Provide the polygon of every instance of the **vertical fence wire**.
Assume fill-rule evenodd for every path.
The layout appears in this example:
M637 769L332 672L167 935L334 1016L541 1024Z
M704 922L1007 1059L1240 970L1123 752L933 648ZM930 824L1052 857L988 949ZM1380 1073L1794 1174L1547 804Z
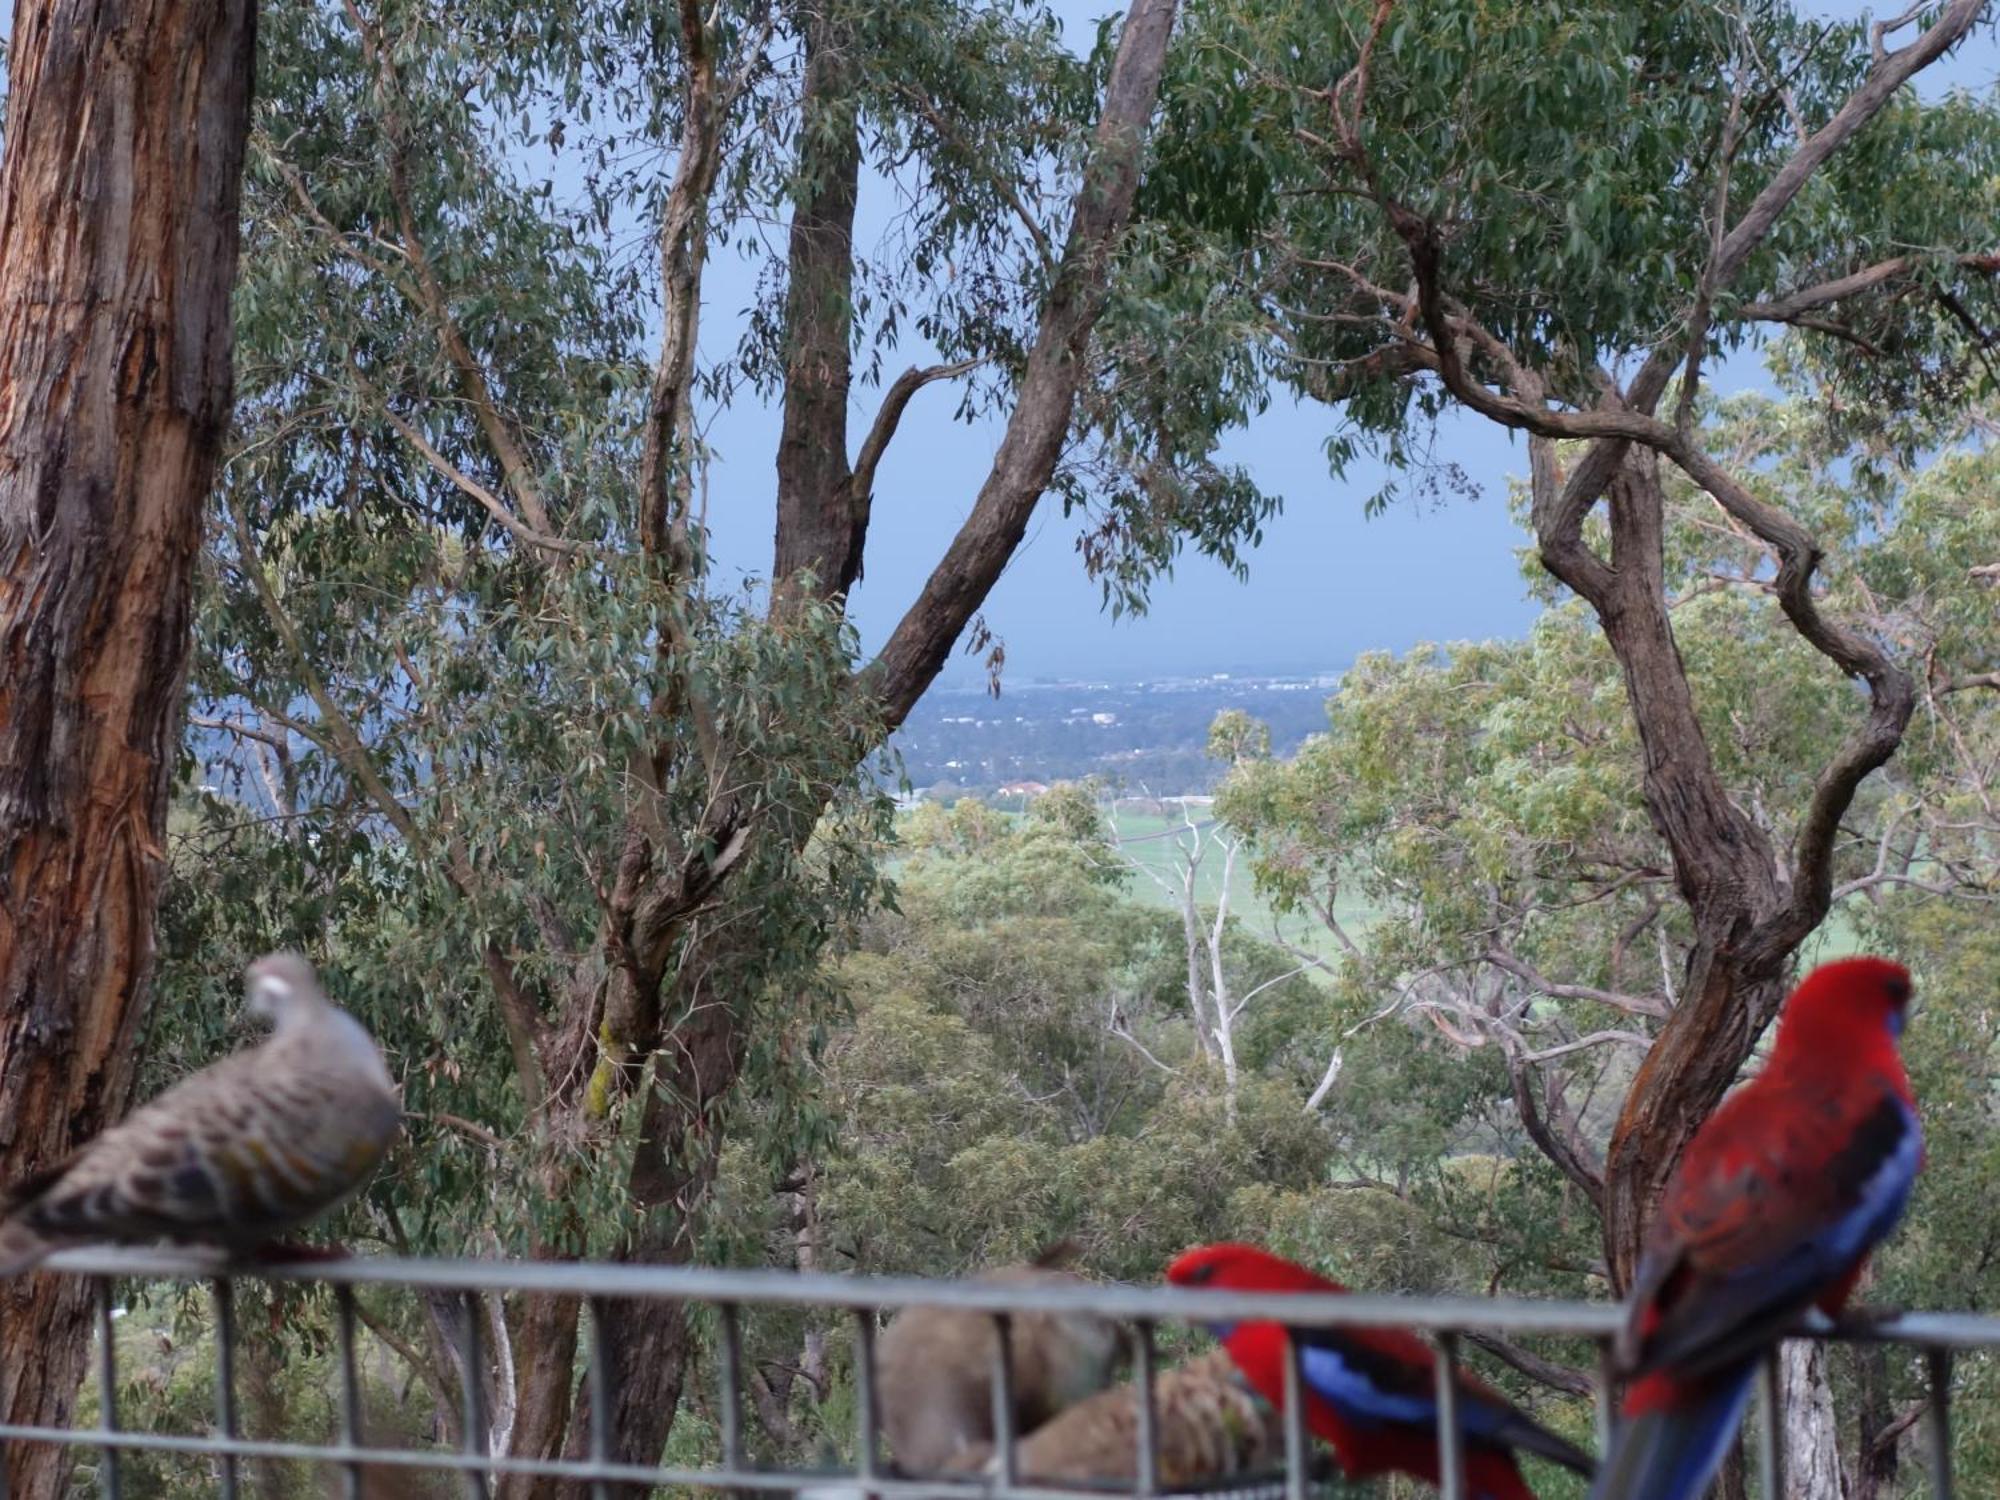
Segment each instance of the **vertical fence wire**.
M1758 1467L1761 1493L1765 1500L1778 1500L1782 1478L1781 1434L1782 1430L1782 1399L1779 1382L1779 1345L1766 1354L1760 1362L1758 1372L1761 1420L1758 1448Z
M463 1412L463 1450L468 1457L486 1457L487 1440L484 1385L485 1369L481 1323L483 1309L479 1292L466 1292L460 1297L462 1353L464 1373L462 1398ZM488 1500L490 1489L489 1472L469 1467L465 1472L467 1492L475 1500Z
M1141 1320L1134 1325L1134 1370L1136 1411L1135 1460L1136 1491L1139 1496L1152 1496L1158 1493L1160 1440L1155 1384L1156 1365L1155 1330L1151 1321Z
M1018 1481L1018 1457L1016 1446L1012 1326L1012 1316L1004 1312L991 1314L994 1336L993 1352L992 1413L993 1443L1002 1486L1012 1488Z
M352 1288L343 1284L335 1287L337 1354L339 1362L339 1413L342 1447L351 1454L361 1451L363 1444L361 1401L355 1345L357 1315L355 1294ZM341 1464L343 1500L363 1500L363 1480L361 1464L357 1458L349 1458Z
M1435 1368L1439 1451L1442 1500L1467 1500L1467 1494L1457 1378L1458 1334L1447 1331L1437 1334L1438 1356Z
M857 1476L866 1482L878 1478L877 1435L880 1426L878 1408L879 1397L875 1359L875 1314L872 1309L862 1308L854 1311L855 1325L857 1403Z
M742 1334L738 1307L732 1303L721 1303L717 1308L720 1336L720 1363L719 1372L722 1439L725 1466L732 1471L741 1471L745 1466L741 1396L742 1386Z
M1949 1349L1935 1347L1926 1351L1929 1411L1927 1429L1933 1500L1953 1500L1953 1470L1950 1413L1950 1398L1952 1355Z
M109 1434L117 1431L116 1363L113 1312L113 1285L110 1277L92 1277L96 1316L98 1345L97 1358L100 1407L100 1430ZM122 1480L119 1451L115 1446L105 1445L102 1450L101 1492L106 1500L122 1500Z
M1614 1342L1608 1338L1597 1342L1597 1375L1594 1413L1597 1448L1600 1455L1608 1455L1615 1435L1616 1415L1617 1371Z
M240 1437L235 1389L236 1328L233 1283L225 1276L215 1278L211 1283L216 1335L215 1401L217 1427L222 1438L233 1441ZM220 1492L224 1500L239 1500L239 1462L233 1451L220 1455Z
M1305 1424L1305 1404L1301 1362L1302 1350L1296 1338L1287 1329L1283 1375L1283 1410L1282 1415L1285 1461L1285 1484L1286 1500L1306 1500L1308 1451Z
M590 1298L588 1302L587 1386L589 1397L588 1451L591 1464L602 1466L610 1461L610 1363L608 1345L608 1316L603 1298ZM609 1485L601 1478L591 1480L591 1500L609 1500Z

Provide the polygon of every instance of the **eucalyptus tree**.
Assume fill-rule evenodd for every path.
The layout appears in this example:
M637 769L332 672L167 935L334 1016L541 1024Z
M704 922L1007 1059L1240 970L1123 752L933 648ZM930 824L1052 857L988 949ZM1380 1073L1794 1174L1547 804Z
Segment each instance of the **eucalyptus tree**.
M1583 1296L1602 1290L1606 1155L1623 1097L1680 1005L1697 918L1677 892L1671 847L1649 817L1642 786L1646 747L1629 714L1619 660L1583 604L1541 580L1548 607L1526 641L1468 643L1361 659L1329 704L1328 726L1287 762L1244 762L1224 786L1217 808L1254 843L1258 873L1282 906L1318 915L1339 943L1337 1026L1349 1037L1334 1117L1345 1177L1357 1188L1416 1201L1444 1230L1481 1246L1510 1290ZM1831 846L1830 914L1807 957L1863 941L1910 963L1925 997L1912 1054L1919 1093L1947 1133L1902 1238L1880 1259L1890 1301L1980 1306L1993 1295L1990 1234L1965 1205L1980 1200L1999 1132L1991 1106L1992 1014L1975 972L2000 885L2000 823L1992 783L2000 758L2000 701L1989 666L2000 656L1992 561L2000 551L2000 450L1973 437L1984 416L1933 432L1919 460L1831 434L1815 402L1752 397L1723 403L1701 436L1824 541L1825 602L1911 664L1920 707L1892 763L1870 778L1843 814ZM1706 494L1682 479L1667 485L1662 572L1678 646L1716 773L1734 805L1771 841L1784 838L1858 698L1767 603L1774 587L1755 537L1733 527ZM1823 1352L1800 1343L1786 1352L1787 1437L1801 1486L1845 1460L1859 1483L1892 1469L1915 1384L1878 1357L1840 1355L1830 1382ZM1440 1155L1491 1150L1498 1140L1511 1170L1476 1201L1426 1165ZM1343 927L1335 905L1343 895L1365 898L1378 917L1364 932ZM1379 1104L1384 1091L1439 1133L1412 1139ZM1834 1431L1834 1414L1859 1417L1858 1444ZM1990 1371L1968 1369L1968 1394L1988 1388Z
M134 1079L133 1041L152 970L155 907L187 664L196 548L227 425L231 376L229 297L239 242L238 203L249 116L255 9L245 0L82 8L23 0L14 7L4 158L0 158L0 641L0 1121L7 1181L50 1168L125 1110ZM60 1425L71 1406L88 1338L88 1289L32 1276L0 1295L0 1412L11 1423ZM61 1450L10 1444L4 1478L15 1495L54 1495L65 1465Z
M1164 314L1127 229L1174 19L1173 0L1136 0L1087 61L1066 51L1047 12L1016 3L580 3L551 7L283 0L268 13L238 316L245 366L234 452L218 507L200 640L197 723L282 833L232 835L241 813L214 803L193 839L182 932L243 941L247 917L321 927L330 962L404 1058L415 1140L370 1210L390 1242L677 1260L695 1252L729 1107L746 1077L780 1100L825 999L814 958L873 899L879 815L862 770L948 659L1051 488L1072 505L1114 504L1139 471L1177 476L1185 528L1226 553L1262 504L1207 457L1224 408L1132 413L1096 331ZM878 654L861 660L845 603L868 555L876 469L914 402L949 381L963 413L1001 423L999 449L954 538ZM777 526L767 595L726 595L708 579L703 519L710 485L734 483L701 440L716 410L745 399L778 405ZM679 1307L647 1305L606 1319L613 1456L650 1462L672 1423L694 1334ZM582 1452L575 1304L528 1299L513 1310L517 1455ZM725 253L754 261L760 290L722 357L700 358L705 270ZM868 173L889 183L900 209L878 247L858 239L857 208ZM803 1100L758 1114L795 1135L817 1129ZM651 258L621 254L621 225L647 223ZM848 418L872 385L881 394L857 445ZM212 898L223 887L254 892L248 912Z
M1616 661L1638 743L1645 814L1671 859L1672 887L1691 919L1672 1002L1649 1041L1600 1170L1578 1172L1603 1199L1605 1247L1618 1286L1628 1277L1649 1205L1692 1132L1722 1095L1782 998L1788 959L1829 910L1840 827L1864 781L1896 752L1917 699L1909 659L1827 600L1817 575L1825 544L1810 523L1711 441L1698 422L1705 374L1724 353L1775 329L1798 335L1817 401L1843 431L1895 445L1991 381L1983 356L1994 319L1992 229L2000 124L1990 103L1962 95L1923 102L1909 86L1980 21L1981 0L1917 7L1883 25L1814 21L1781 3L1499 7L1459 0L1276 1L1204 9L1190 22L1146 202L1185 237L1183 263L1207 281L1183 294L1247 331L1261 377L1339 408L1336 460L1372 441L1401 463L1424 462L1426 422L1449 406L1527 435L1531 521L1542 566L1587 605ZM1860 682L1802 783L1761 817L1732 794L1677 639L1665 564L1667 492L1676 481L1696 485L1750 556L1730 559L1775 629L1812 651L1818 675Z

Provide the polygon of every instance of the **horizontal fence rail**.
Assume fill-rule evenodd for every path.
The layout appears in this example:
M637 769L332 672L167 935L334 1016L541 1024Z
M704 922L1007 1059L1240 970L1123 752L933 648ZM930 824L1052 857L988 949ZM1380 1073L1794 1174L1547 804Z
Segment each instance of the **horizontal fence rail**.
M1596 1429L1600 1449L1612 1434L1610 1345L1623 1320L1615 1305L1494 1299L1238 1292L1168 1287L1056 1286L569 1262L357 1258L242 1264L194 1250L90 1250L56 1254L44 1269L93 1281L96 1316L98 1425L73 1429L0 1423L0 1443L41 1443L96 1449L102 1494L121 1500L121 1455L141 1451L212 1459L219 1496L237 1500L245 1459L306 1461L341 1474L347 1500L364 1500L364 1467L456 1473L470 1496L485 1497L501 1475L551 1476L581 1483L594 1500L656 1488L806 1494L806 1500L919 1500L1105 1500L1106 1488L1029 1483L1018 1472L1008 1320L1031 1312L1086 1313L1123 1322L1133 1331L1137 1439L1132 1482L1109 1493L1159 1496L1155 1331L1162 1324L1200 1326L1270 1319L1301 1328L1390 1325L1427 1333L1438 1351L1438 1395L1445 1431L1455 1431L1460 1339L1480 1333L1583 1337L1597 1346ZM588 1312L589 1442L586 1460L531 1459L487 1452L483 1380L464 1379L461 1450L367 1445L356 1354L356 1288L396 1288L453 1297L459 1306L458 1354L467 1373L484 1369L482 1293L528 1293L575 1297ZM900 1474L880 1456L881 1403L874 1358L877 1317L917 1305L987 1313L994 1321L994 1461L987 1474L911 1478ZM743 1308L841 1309L851 1316L856 1346L856 1468L835 1473L755 1467L745 1457L741 1313ZM704 1468L638 1465L609 1458L610 1388L604 1336L609 1301L690 1302L715 1309L720 1465ZM242 1278L323 1285L333 1290L339 1440L321 1444L248 1438L242 1435L236 1390L235 1282ZM118 1416L115 1282L208 1282L216 1345L213 1431L204 1435L140 1432L121 1427ZM1922 1353L1928 1388L1927 1452L1935 1500L1952 1500L1950 1389L1954 1353L2000 1348L2000 1317L1921 1313L1836 1325L1815 1318L1799 1336L1895 1344ZM1284 1467L1266 1480L1237 1478L1202 1491L1265 1500L1304 1500L1316 1484L1303 1420L1297 1348L1285 1368ZM1776 1355L1762 1374L1757 1466L1764 1496L1779 1494ZM1459 1442L1444 1450L1443 1500L1469 1500Z

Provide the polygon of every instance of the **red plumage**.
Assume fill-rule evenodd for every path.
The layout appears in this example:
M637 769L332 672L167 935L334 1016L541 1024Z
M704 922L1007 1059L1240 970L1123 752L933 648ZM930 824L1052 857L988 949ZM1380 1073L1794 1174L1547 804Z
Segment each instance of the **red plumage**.
M1336 1330L1296 1331L1308 1350L1304 1383L1308 1428L1333 1447L1350 1480L1401 1472L1438 1484L1441 1474L1435 1411L1435 1354L1428 1344L1407 1331L1391 1327L1343 1327ZM1522 1446L1589 1474L1591 1458L1517 1410L1492 1386L1461 1369L1457 1381L1465 1431L1465 1474L1472 1494L1485 1500L1535 1500L1516 1465L1511 1446ZM1255 1291L1343 1293L1346 1287L1251 1245L1223 1244L1190 1249L1170 1266L1167 1279L1180 1285ZM1222 1332L1222 1343L1252 1386L1271 1403L1283 1408L1287 1330L1276 1322L1249 1322ZM1356 1408L1351 1416L1318 1388L1312 1369L1315 1355L1332 1362L1342 1393L1353 1403L1380 1403L1372 1413ZM1388 1414L1399 1408L1410 1414L1402 1419Z
M1911 988L1906 970L1882 958L1855 958L1822 966L1801 983L1784 1008L1768 1064L1756 1078L1726 1100L1696 1134L1665 1189L1637 1277L1618 1359L1632 1379L1624 1409L1630 1421L1594 1498L1678 1500L1700 1494L1739 1420L1756 1359L1812 1306L1838 1316L1867 1263L1869 1253L1899 1219L1923 1159L1915 1103L1897 1046Z

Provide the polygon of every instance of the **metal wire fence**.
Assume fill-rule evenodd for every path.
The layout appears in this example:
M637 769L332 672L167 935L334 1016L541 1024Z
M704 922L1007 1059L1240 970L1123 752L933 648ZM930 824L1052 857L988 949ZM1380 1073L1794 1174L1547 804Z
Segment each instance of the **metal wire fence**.
M337 1472L347 1500L364 1500L364 1471L371 1466L453 1472L474 1500L484 1500L500 1475L543 1475L573 1481L595 1500L658 1488L791 1494L842 1484L886 1500L1105 1500L1105 1488L1025 1483L1017 1465L1008 1319L1030 1312L1086 1313L1123 1322L1133 1334L1137 1434L1133 1484L1115 1492L1160 1497L1158 1417L1154 1397L1159 1327L1272 1320L1303 1328L1390 1324L1422 1332L1435 1342L1441 1427L1457 1432L1455 1374L1462 1338L1472 1333L1590 1339L1599 1351L1595 1399L1600 1449L1612 1434L1609 1350L1621 1316L1613 1305L1391 1296L1245 1293L1171 1288L1037 1286L582 1263L357 1258L223 1272L213 1259L179 1251L68 1251L46 1263L49 1271L90 1278L95 1291L97 1424L72 1428L0 1424L0 1441L98 1449L100 1489L106 1500L122 1500L122 1457L140 1451L211 1459L220 1497L237 1500L246 1460L302 1460ZM487 1451L483 1382L464 1380L461 1451L369 1445L356 1357L356 1288L396 1287L461 1299L459 1359L467 1372L485 1367L478 1299L493 1292L575 1296L587 1311L588 1456L581 1460L523 1458ZM994 1462L988 1474L941 1478L900 1476L880 1455L881 1406L873 1351L878 1317L911 1306L941 1306L986 1314L995 1320ZM841 1310L851 1319L855 1341L856 1464L843 1474L753 1465L746 1454L741 1313L759 1307ZM610 1385L604 1334L611 1303L668 1300L715 1309L720 1462L707 1468L640 1465L610 1459ZM311 1443L246 1438L238 1416L235 1281L245 1275L272 1281L322 1283L333 1292L338 1441ZM114 1315L118 1280L208 1282L213 1303L216 1355L213 1430L202 1435L137 1431L121 1427ZM1927 1383L1926 1450L1934 1500L1953 1500L1950 1388L1955 1353L2000 1347L2000 1317L1916 1313L1863 1326L1811 1328L1806 1336L1887 1342L1922 1353ZM1229 1494L1303 1500L1314 1488L1295 1351L1287 1369L1283 1469L1264 1484L1230 1482ZM1755 1448L1763 1496L1780 1494L1776 1355L1764 1364ZM1451 1441L1443 1453L1443 1500L1468 1500L1462 1450Z

